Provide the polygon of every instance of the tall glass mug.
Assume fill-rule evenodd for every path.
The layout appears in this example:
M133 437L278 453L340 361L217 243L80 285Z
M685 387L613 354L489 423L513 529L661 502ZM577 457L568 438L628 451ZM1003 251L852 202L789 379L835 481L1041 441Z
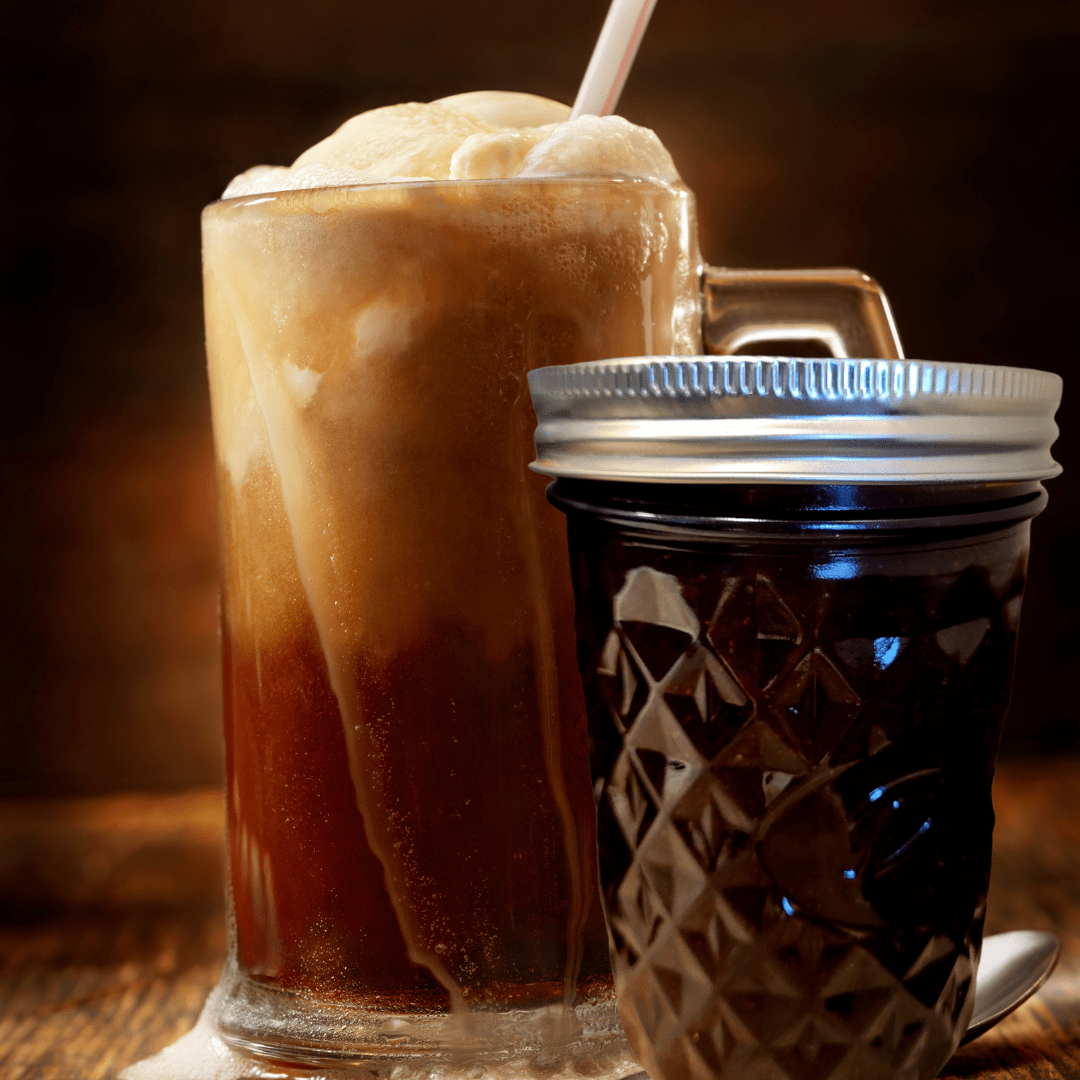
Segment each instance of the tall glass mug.
M218 995L217 1028L233 1046L278 1061L543 1058L547 1072L605 1052L616 1071L630 1062L616 1018L606 935L595 875L594 821L563 518L544 500L544 479L529 471L534 422L525 374L535 367L630 355L730 351L765 337L814 337L822 304L832 310L825 344L848 355L898 355L887 307L873 283L852 271L761 275L708 271L703 306L693 198L685 188L638 179L555 179L383 184L246 197L210 205L203 218L207 340L219 493L232 946Z
M595 869L594 828L563 521L544 501L544 480L529 471L534 421L525 375L535 366L637 352L686 353L700 349L699 270L693 200L688 190L644 181L560 180L385 184L241 198L209 206L203 218L207 334L220 511L229 859L234 935L217 1026L234 1046L284 1060L475 1054L593 1051L619 1036Z

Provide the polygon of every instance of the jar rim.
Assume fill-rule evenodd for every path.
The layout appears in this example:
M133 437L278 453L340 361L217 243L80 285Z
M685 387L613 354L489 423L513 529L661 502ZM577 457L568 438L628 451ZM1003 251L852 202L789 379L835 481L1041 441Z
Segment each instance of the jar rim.
M611 482L563 477L547 486L547 501L569 516L584 517L631 533L710 542L722 540L777 540L862 546L886 544L890 538L909 545L918 534L961 537L982 535L1028 521L1042 512L1047 503L1047 492L1040 482L996 484L902 485L663 484Z

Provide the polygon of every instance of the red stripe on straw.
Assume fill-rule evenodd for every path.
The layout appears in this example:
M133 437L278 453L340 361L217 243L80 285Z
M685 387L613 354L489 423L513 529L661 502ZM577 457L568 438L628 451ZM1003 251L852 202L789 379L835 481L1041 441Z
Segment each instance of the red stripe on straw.
M613 113L628 75L629 69L633 62L651 10L651 5L646 3L641 9L619 66L610 92L604 103L602 111L599 115L609 115Z

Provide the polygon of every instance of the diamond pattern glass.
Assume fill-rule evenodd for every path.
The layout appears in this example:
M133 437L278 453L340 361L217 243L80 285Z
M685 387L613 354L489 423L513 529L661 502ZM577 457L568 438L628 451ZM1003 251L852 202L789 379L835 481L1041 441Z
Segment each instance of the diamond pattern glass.
M998 735L1007 699L1026 556L1026 525L974 542L839 556L814 545L760 552L636 537L614 527L571 517L581 665L588 707L605 899L622 1021L643 1065L655 1079L926 1080L948 1059L967 1025L982 933L993 815L989 794Z

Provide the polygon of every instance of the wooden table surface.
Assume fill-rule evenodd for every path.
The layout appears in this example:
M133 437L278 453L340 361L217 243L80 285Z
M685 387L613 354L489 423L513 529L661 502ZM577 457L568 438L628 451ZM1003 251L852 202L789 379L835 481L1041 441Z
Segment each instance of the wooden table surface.
M218 790L175 796L122 796L91 800L0 804L0 1080L99 1080L167 1045L190 1027L219 972L224 950L221 855L222 797ZM1034 998L994 1030L958 1052L941 1075L966 1080L1080 1080L1080 759L1008 764L1000 767L994 791L998 820L987 928L989 933L1022 928L1049 929L1060 937L1064 950L1056 973Z

